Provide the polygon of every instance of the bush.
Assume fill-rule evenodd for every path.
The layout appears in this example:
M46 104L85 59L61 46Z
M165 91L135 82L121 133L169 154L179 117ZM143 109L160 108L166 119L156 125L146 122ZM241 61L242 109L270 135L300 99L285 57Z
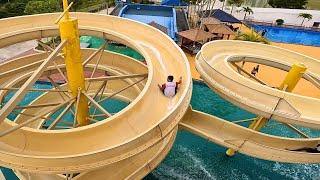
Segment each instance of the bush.
M268 0L268 4L273 7L276 8L281 8L298 9L305 9L306 4L307 6L308 0Z
M38 0L40 1L29 1L26 6L24 12L26 14L37 14L44 13L57 12L62 10L61 5L60 7L60 2L56 0L52 0L42 1Z
M5 18L15 16L19 16L27 14L37 14L42 13L57 12L61 12L62 10L62 1L60 0L10 0L9 4L7 0L0 0L0 18ZM94 9L95 11L95 9L99 10L104 7L103 4L106 3L106 0L67 0L69 1L69 3L72 1L75 3L72 7L72 11L77 11L79 10L84 11L88 11ZM114 1L112 0L108 0L109 4L109 8L110 7L114 5Z
M235 40L248 41L252 42L256 42L266 44L270 44L269 40L268 40L261 35L260 33L256 33L252 28L250 32L242 33L238 33L235 38Z
M277 26L278 24L279 26L284 24L284 20L282 19L277 19L276 22Z
M9 17L14 16L19 16L24 15L24 10L26 3L22 2L14 2L10 3L6 3L5 8Z
M9 17L9 15L6 9L0 9L0 19L3 18Z

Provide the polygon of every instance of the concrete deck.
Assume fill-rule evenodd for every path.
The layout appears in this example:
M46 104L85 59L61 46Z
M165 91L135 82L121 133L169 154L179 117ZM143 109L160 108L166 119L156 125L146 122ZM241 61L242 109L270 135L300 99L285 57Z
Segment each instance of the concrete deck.
M0 63L5 61L22 55L26 55L27 52L28 54L32 53L33 49L38 45L36 41L34 40L30 40L32 41L28 41L15 44L9 46L4 48L0 48Z

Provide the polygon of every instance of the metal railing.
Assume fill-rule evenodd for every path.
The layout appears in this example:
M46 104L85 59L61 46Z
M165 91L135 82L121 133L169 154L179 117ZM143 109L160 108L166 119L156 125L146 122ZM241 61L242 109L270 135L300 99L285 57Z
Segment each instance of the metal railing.
M246 25L254 24L257 25L263 25L272 26L281 27L297 29L304 30L316 31L320 31L320 27L309 27L292 24L287 24L279 25L278 26L276 22L266 21L247 20L243 20L242 22Z

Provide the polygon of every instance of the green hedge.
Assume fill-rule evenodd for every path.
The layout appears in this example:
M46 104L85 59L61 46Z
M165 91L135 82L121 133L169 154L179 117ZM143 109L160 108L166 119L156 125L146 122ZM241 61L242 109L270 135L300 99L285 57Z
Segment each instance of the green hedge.
M10 0L10 2L7 1L9 0L0 0L0 18L4 18L16 16L20 16L28 14L32 14L52 12L61 12L62 10L62 1L60 0ZM69 2L74 2L74 6L73 4L71 11L92 12L96 12L103 9L107 7L107 1L108 3L108 7L110 7L114 6L114 0L69 0Z

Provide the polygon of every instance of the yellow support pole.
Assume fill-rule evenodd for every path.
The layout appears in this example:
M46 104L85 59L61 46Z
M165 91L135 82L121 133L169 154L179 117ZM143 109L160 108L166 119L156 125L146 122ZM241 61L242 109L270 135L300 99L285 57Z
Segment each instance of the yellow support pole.
M67 74L68 80L68 87L71 92L73 97L77 97L78 93L78 89L85 90L85 84L84 73L81 59L80 42L79 37L78 20L70 17L68 9L68 4L67 0L63 0L63 5L65 13L63 18L59 21L59 25L61 40L68 40L63 50L64 54ZM89 124L89 120L87 119L88 115L88 101L86 97L81 93L78 105L76 115L76 119L79 126L83 126Z
M301 64L293 64L290 70L286 76L284 80L278 89L283 90L288 92L292 92L295 87L305 72L307 68L306 67L304 64L300 63ZM266 118L261 116L258 116L249 126L248 128L258 131L267 123L269 119ZM235 155L236 151L230 148L226 151L227 156L231 156Z
M290 92L292 92L296 85L303 75L307 69L305 65L301 63L297 64L293 64L290 70L284 80L282 84L280 85L279 89L282 90L286 87L285 91Z

